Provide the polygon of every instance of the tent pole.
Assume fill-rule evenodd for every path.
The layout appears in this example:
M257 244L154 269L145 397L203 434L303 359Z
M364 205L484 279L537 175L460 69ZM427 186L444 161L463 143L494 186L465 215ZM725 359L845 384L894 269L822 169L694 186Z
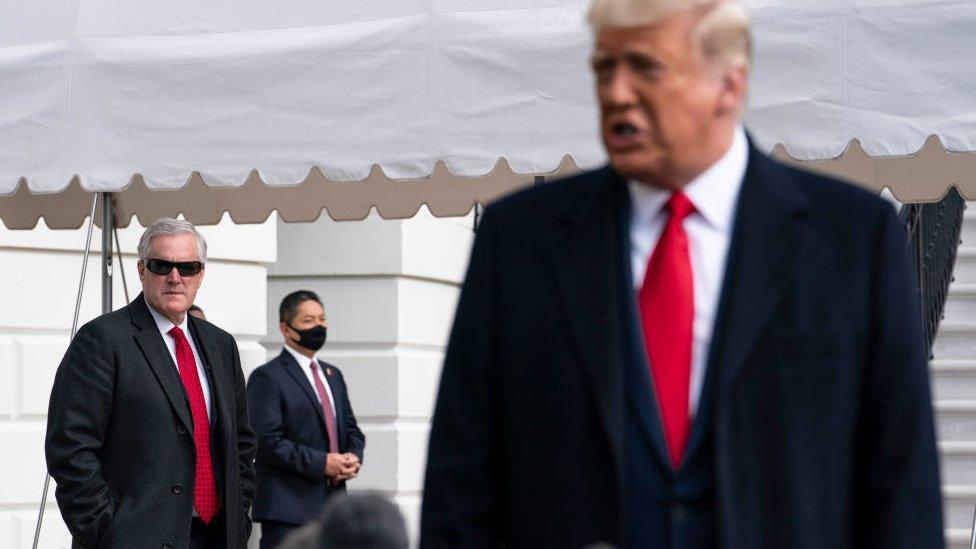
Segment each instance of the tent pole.
M91 211L89 218L87 235L79 284L71 332L72 340L77 331L88 261L90 255L95 213L98 194L93 192L92 197ZM46 473L42 494L32 548L37 549L42 525L43 516L48 495L51 477Z
M124 267L118 234L117 227L113 226L113 233L116 249L116 255L122 282L125 300L128 305L130 301L125 274Z
M112 282L113 272L113 200L111 193L101 192L102 203L102 315L112 311L113 286Z
M971 531L971 535L970 544L971 549L976 549L976 515L974 515L974 518L973 527Z

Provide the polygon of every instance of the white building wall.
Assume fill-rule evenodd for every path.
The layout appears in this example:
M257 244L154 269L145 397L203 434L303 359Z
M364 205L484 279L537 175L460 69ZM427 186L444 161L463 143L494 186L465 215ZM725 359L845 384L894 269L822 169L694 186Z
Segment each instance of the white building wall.
M31 547L45 472L43 444L48 399L55 372L68 343L85 243L85 230L51 231L42 225L31 231L9 231L0 224L0 445L0 548L22 549ZM259 342L267 333L265 309L267 290L266 265L276 258L276 224L274 217L264 224L235 226L226 218L220 225L200 228L208 242L210 259L197 301L213 322L236 335L246 373L264 361L266 352ZM54 501L52 484L39 548L70 548L70 539ZM80 323L86 322L101 313L101 265L97 254L89 262ZM135 249L143 228L134 225L119 232L130 297L135 297L140 289L135 267ZM125 303L121 280L117 271L113 303L117 309ZM96 251L100 249L101 236L97 227L92 237Z
M281 298L295 289L310 289L321 295L326 311L329 339L319 356L341 368L348 383L352 405L367 439L363 469L349 489L377 489L396 499L403 511L412 535L416 540L430 417L444 352L473 237L473 218L436 219L423 210L413 220L387 221L374 215L361 222L334 222L326 217L310 224L278 224L278 263L269 267L267 318L267 337L263 340L271 356L281 351L277 312Z

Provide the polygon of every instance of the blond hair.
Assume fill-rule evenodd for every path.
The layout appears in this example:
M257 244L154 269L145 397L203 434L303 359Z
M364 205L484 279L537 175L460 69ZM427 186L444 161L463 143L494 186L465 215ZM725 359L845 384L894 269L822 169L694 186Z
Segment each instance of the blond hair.
M633 27L652 25L672 15L690 11L699 11L701 16L695 27L693 39L706 59L734 66L748 66L751 58L751 43L748 16L743 6L736 0L594 0L588 15L589 24L595 33L605 28Z

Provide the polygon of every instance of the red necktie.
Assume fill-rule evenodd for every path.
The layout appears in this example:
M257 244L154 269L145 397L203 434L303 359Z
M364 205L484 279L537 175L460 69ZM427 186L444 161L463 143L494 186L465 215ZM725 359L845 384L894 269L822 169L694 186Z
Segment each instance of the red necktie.
M174 327L167 333L174 338L179 373L189 400L193 424L193 433L196 456L194 487L194 506L200 519L208 525L218 511L219 503L212 465L210 447L210 426L207 408L193 353L183 331L178 327Z
M322 380L318 373L319 368L316 360L313 359L310 365L317 392L318 392L324 415L326 429L329 440L329 453L338 453L339 449L336 423L335 416L332 410L329 397Z
M675 469L679 468L690 428L689 396L694 308L693 278L688 248L688 238L682 224L685 218L694 211L694 206L682 192L678 191L671 196L666 207L670 215L666 225L649 261L644 281L638 296L646 349L672 465Z

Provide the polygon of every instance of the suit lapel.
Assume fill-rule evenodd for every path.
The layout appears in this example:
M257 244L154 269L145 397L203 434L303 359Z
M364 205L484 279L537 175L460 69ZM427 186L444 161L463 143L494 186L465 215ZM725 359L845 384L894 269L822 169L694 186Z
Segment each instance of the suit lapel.
M807 201L788 171L771 161L756 149L750 148L750 159L738 204L724 282L709 355L699 417L707 417L716 395L720 397L741 372L751 352L756 346L794 280L796 256L797 220L807 206ZM703 436L704 427L697 421L689 445L699 444Z
M630 252L630 218L632 214L632 205L628 191L624 188L618 197L623 206L620 211L627 213L618 220L618 257L621 285L620 290L622 311L624 322L623 328L627 349L630 354L630 363L627 367L628 382L626 391L631 405L645 434L650 440L664 469L669 471L673 469L661 422L656 392L649 367L649 361L644 343L642 326L634 286Z
M282 363L285 369L295 382L300 386L312 403L324 432L325 421L322 409L322 405L308 379L300 366L295 359L287 350L283 348L278 360Z
M231 405L233 392L231 388L231 380L227 379L228 371L222 367L225 363L219 350L211 339L203 336L195 318L189 315L188 321L196 345L204 363L204 369L207 374L211 392L212 409L210 417L211 425L216 425L218 418L225 425L232 425L233 410Z
M571 340L577 350L589 379L600 421L607 435L616 463L618 472L622 471L623 447L623 406L624 398L620 349L619 314L617 295L618 276L615 258L617 221L619 216L616 192L622 183L608 168L594 173L592 179L578 186L577 193L559 204L560 227L551 234L552 270L565 312Z
M232 382L227 376L232 375L221 354L213 339L204 335L196 318L188 315L188 325L208 379L211 397L211 408L210 413L212 462L221 472L224 466L217 462L222 458L226 463L229 456L235 455L236 443L236 434L231 428L234 424L234 392ZM221 494L225 488L225 474L216 474L216 481Z
M168 399L188 432L193 433L193 427L188 404L179 374L170 354L155 322L151 316L142 293L128 306L132 322L139 330L134 337Z

